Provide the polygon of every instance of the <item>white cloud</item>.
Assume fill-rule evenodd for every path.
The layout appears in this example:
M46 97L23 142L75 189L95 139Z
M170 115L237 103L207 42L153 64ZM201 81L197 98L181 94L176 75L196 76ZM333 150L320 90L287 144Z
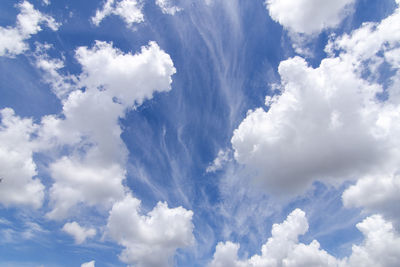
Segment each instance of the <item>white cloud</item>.
M398 226L400 222L399 211L397 203L399 199L400 188L399 177L399 162L400 144L397 137L400 133L400 127L399 123L400 113L400 82L399 78L400 70L399 52L400 30L397 26L400 22L400 8L397 8L394 13L378 23L365 23L360 28L353 32L331 40L329 44L326 48L327 52L333 54L339 52L342 59L351 62L355 66L355 70L362 75L369 73L368 79L373 82L379 79L379 68L383 63L388 64L396 73L387 79L392 81L387 88L387 92L389 96L384 105L380 106L378 118L376 123L379 127L375 129L375 134L382 139L390 139L392 156L388 159L392 168L388 170L383 169L379 174L367 174L357 181L357 183L346 190L343 194L343 202L346 207L357 207L362 208L367 212L371 212L383 214L387 218L394 221Z
M248 267L289 266L337 266L337 260L325 251L320 249L318 241L314 240L308 245L298 243L298 237L308 231L308 223L303 211L296 209L291 213L283 223L279 224L274 224L272 228L272 235L265 244L261 247L261 255L255 255L246 260L239 260L237 254L240 245L229 242L218 244L212 261L209 266L214 267L232 266L233 267Z
M58 159L50 165L50 173L55 182L50 189L50 205L53 209L47 214L50 219L62 219L68 217L71 208L81 203L91 206L99 206L107 209L111 207L114 202L123 198L127 190L122 183L126 175L125 164L128 151L120 137L122 131L118 120L123 117L127 110L141 104L144 100L152 98L154 92L170 91L172 81L171 77L176 71L170 56L160 49L156 43L152 42L142 48L140 53L133 55L129 53L125 54L104 42L96 42L93 48L81 47L76 50L76 58L82 66L82 73L74 83L77 88L84 87L85 91L76 89L63 98L63 118L52 115L43 117L39 134L39 138L42 149L46 150L62 149L66 146L70 147L71 153ZM59 67L55 65L46 69L56 81L60 81L60 88L69 87L64 85L65 81L64 76L57 76ZM45 58L47 63L52 61L41 55L38 60Z
M369 176L365 177L357 181L355 185L349 187L342 195L344 207L355 207L364 208L367 212L376 213L381 213L387 218L400 224L400 208L398 204L400 200L400 176L397 174L385 174L387 175Z
M372 85L354 75L353 65L336 58L323 59L319 68L313 69L301 58L297 57L281 62L279 67L283 88L280 96L275 97L267 112L261 108L249 112L238 128L234 132L232 140L236 160L254 169L257 173L258 182L264 185L269 192L294 194L303 192L314 180L330 181L348 179L372 170L387 156L387 151L391 149L388 140L375 137L372 132L378 119L375 111L378 105L375 101L375 94L381 91L381 87L377 85Z
M17 5L21 12L17 16L17 21L15 27L0 27L0 56L13 57L24 52L29 48L26 42L31 36L37 33L42 30L40 25L44 24L48 26L51 30L56 31L60 25L59 23L55 22L54 18L44 14L35 9L34 9L33 5L26 1L24 1Z
M172 3L172 0L156 0L156 4L160 7L161 11L165 14L173 15L177 12L181 11L182 10L180 7L176 6Z
M334 1L326 0L299 0L295 1L289 0L266 0L266 5L270 15L274 20L278 22L287 29L292 32L310 34L318 33L327 28L336 27L349 12L351 5L356 1L352 0L338 0Z
M70 222L72 223L67 223L63 226L62 230L70 235L74 238L76 244L81 244L86 241L85 240L89 238L93 238L96 234L96 230L93 228L85 228L81 226L76 222Z
M61 59L57 59L51 58L47 55L47 51L53 47L47 44L40 44L36 43L36 50L34 54L35 58L35 64L37 68L43 71L44 75L44 81L51 85L53 91L57 96L58 98L62 99L66 98L68 94L72 91L77 89L77 77L73 75L64 75L60 74L60 70L64 68L64 63Z
M171 77L176 71L170 56L163 51L155 42L149 42L148 46L143 46L139 54L124 54L117 49L113 49L112 44L97 41L94 47L90 49L83 47L77 49L76 54L77 59L82 66L83 70L81 77L81 81L84 86L92 88L104 86L115 97L125 106L140 105L144 100L152 98L154 92L170 91L172 81Z
M392 267L397 266L400 261L400 237L393 227L391 223L386 221L379 215L374 215L367 218L361 223L357 224L357 228L362 232L365 238L361 245L353 245L351 255L347 261L347 266L355 267L360 266L369 266Z
M50 3L50 0L42 0L43 4L46 5L50 5L51 1Z
M84 263L80 266L83 267L95 267L95 261L92 261Z
M116 15L121 17L129 27L132 27L134 23L140 23L144 21L144 16L142 12L143 4L141 0L107 0L103 5L102 9L96 10L95 16L91 18L92 22L97 26L99 25L104 18L110 15Z
M119 202L115 203L110 213L107 226L109 236L125 248L120 256L121 261L140 267L144 266L148 267L152 266L156 267L169 266L176 249L188 246L193 243L193 227L192 220L193 212L185 209L181 207L170 209L166 203L159 202L156 207L146 215L140 215L140 200L128 195L125 199Z
M322 60L320 66L316 68L309 67L303 58L296 57L281 62L278 70L281 77L281 94L266 102L267 110L260 108L249 112L233 135L232 143L237 161L244 164L254 171L258 181L271 193L297 194L303 192L315 180L337 184L346 179L354 179L369 175L376 177L380 173L393 173L398 170L400 145L397 137L400 133L398 122L400 118L399 84L397 75L389 77L393 82L387 90L389 97L386 101L379 100L376 94L383 93L383 86L379 82L379 68L385 61L399 74L399 65L396 57L399 46L400 30L394 27L400 20L400 12L397 8L392 15L378 23L367 23L348 35L333 38L325 49L332 56Z
M37 208L41 207L44 196L44 187L38 178L34 178L37 174L36 166L32 157L35 146L32 141L32 135L37 131L37 126L33 123L32 119L22 119L14 114L13 109L7 108L0 110L0 116L1 120L0 127L0 176L1 180L0 185L0 203L6 206L13 206L17 205L30 206Z
M215 172L223 168L224 164L225 164L231 160L231 150L219 150L217 157L214 160L206 169L206 172Z
M337 259L320 248L318 241L314 240L308 245L298 242L298 237L304 234L308 229L308 223L303 210L295 209L282 224L274 224L272 230L272 235L265 244L261 247L261 255L255 255L248 259L240 260L237 254L240 245L229 242L218 244L212 261L209 266L212 267L222 267L226 266L239 267L275 267L280 266L284 267L295 266L329 266L344 267L371 266L394 267L400 261L400 236L394 229L391 223L385 221L380 215L374 215L357 224L357 228L363 233L364 237L363 243L352 247L352 253L349 258Z

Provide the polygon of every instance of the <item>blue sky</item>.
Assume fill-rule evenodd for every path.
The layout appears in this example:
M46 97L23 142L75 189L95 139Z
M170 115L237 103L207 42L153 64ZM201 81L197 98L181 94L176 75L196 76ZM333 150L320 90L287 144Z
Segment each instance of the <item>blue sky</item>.
M397 137L400 133L400 1L341 0L337 1L291 0L202 0L196 1L162 0L47 1L43 0L7 1L0 3L0 218L0 266L139 266L231 266L236 267L281 266L397 266L400 261L399 209L397 204L400 199L400 144Z

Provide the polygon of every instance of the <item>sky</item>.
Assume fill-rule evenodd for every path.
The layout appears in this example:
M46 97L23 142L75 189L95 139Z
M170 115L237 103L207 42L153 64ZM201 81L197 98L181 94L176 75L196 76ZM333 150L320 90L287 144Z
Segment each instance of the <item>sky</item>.
M188 266L228 267L367 266L395 267L400 265L400 91L400 0L246 0L101 0L95 1L57 0L2 0L0 8L0 266L40 267L77 266L85 267L120 266L153 267Z

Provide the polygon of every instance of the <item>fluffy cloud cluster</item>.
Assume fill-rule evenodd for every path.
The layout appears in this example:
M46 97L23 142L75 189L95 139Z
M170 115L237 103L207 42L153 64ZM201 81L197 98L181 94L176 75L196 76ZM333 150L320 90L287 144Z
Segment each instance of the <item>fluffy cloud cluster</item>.
M111 210L107 226L109 232L109 236L125 248L120 257L121 261L140 267L159 267L171 265L172 257L176 249L191 245L193 241L193 226L192 221L193 212L185 209L181 207L170 209L166 203L159 202L155 208L146 215L140 215L140 200L128 195L125 199L115 204Z
M297 33L311 34L320 32L324 29L337 26L348 13L350 7L356 1L352 0L339 0L335 1L323 0L300 0L296 1L288 0L266 0L266 5L272 19L273 19L290 31Z
M65 95L66 90L59 95L64 96L62 117L53 115L45 116L42 120L39 132L39 138L44 148L49 149L70 147L70 153L59 158L49 166L50 173L55 182L50 189L50 203L53 208L48 217L54 219L62 219L67 217L71 208L81 203L91 206L99 205L106 208L110 208L114 202L123 198L126 190L122 183L125 177L125 162L127 155L126 147L120 137L122 131L118 120L123 117L127 109L139 105L146 99L151 98L154 92L169 91L175 69L171 58L153 42L142 48L141 52L137 54L123 53L108 43L102 42L98 42L91 48L81 47L76 50L76 58L82 66L82 72L79 77L71 80L77 83L72 86L59 86L63 88L85 87L85 91L77 89ZM38 65L44 70L49 72L50 81L62 84L65 79L57 72L58 64L42 55L38 57Z
M36 146L32 140L32 135L37 131L37 127L31 119L23 119L15 115L12 109L7 108L0 111L0 119L1 117L0 129L0 203L6 206L22 205L37 208L41 207L44 196L44 187L38 178L34 178L37 174L36 165L33 160L32 156Z
M168 266L176 249L190 245L193 241L192 212L181 207L170 209L166 203L160 203L146 215L140 215L140 201L132 197L129 189L125 185L127 150L120 136L122 132L119 119L124 117L126 112L140 105L147 99L151 99L156 92L166 92L171 90L172 76L176 71L170 57L154 41L143 47L137 54L125 53L113 47L111 43L97 41L93 47L78 47L75 56L82 68L81 75L67 75L61 72L64 65L62 60L52 58L46 53L52 46L38 44L35 54L36 66L43 71L45 81L50 84L62 103L62 112L58 115L49 115L42 117L40 124L34 124L32 120L18 118L11 109L1 109L0 140L0 203L7 205L30 205L36 208L41 207L44 197L45 188L36 176L36 166L33 160L33 153L46 153L50 160L48 170L53 182L49 189L49 211L46 216L51 219L61 220L78 215L81 206L96 207L103 212L111 209L107 227L110 237L122 245L126 247L120 258L126 262L136 263L140 266ZM107 1L102 11L98 11L93 21L98 24L107 15L114 14L122 16L128 24L142 21L141 2L128 0L117 1ZM39 24L45 22L55 30L57 25L53 20L37 11L28 2L22 2L16 30L25 38L41 30ZM96 229L83 227L76 221L65 224L62 230L74 238L77 245L96 235ZM93 261L81 266L95 266ZM4 50L10 55L16 51Z
M282 224L274 224L272 228L272 235L265 244L261 247L261 255L255 255L248 259L244 260L239 260L238 255L239 245L229 242L218 244L212 261L209 265L211 267L222 267L226 266L239 267L269 267L282 266L286 267L293 266L333 266L340 267L373 266L381 266L383 267L396 266L400 259L400 236L394 229L391 223L387 222L379 215L374 215L357 224L357 228L363 233L364 237L363 243L359 245L353 245L351 255L343 259L338 259L334 257L321 248L317 240L313 240L309 245L298 242L298 237L308 231L308 223L303 210L295 209Z
M42 30L41 25L46 24L51 30L56 31L60 24L55 22L54 18L44 14L34 8L33 5L26 1L23 1L17 5L21 12L17 16L16 27L0 27L0 56L4 56L11 57L22 53L28 49L28 45L26 42L31 36L37 33Z
M156 0L156 4L160 7L161 11L165 14L173 15L177 12L181 11L182 9L177 6L175 6L172 2L172 0Z
M72 223L67 223L63 226L62 230L70 235L74 238L76 244L82 244L88 238L93 238L96 234L96 230L93 228L86 228L81 226L76 222L70 222Z
M295 194L303 192L315 180L337 183L346 179L353 179L381 173L392 173L397 170L400 145L398 141L400 112L399 102L396 97L398 91L398 84L393 76L393 85L388 88L389 99L383 102L376 96L383 93L383 86L379 83L374 71L384 62L390 64L398 72L398 66L395 57L400 37L399 29L393 28L399 20L399 9L395 13L378 24L366 24L351 34L332 40L327 49L331 54L338 53L339 57L332 57L322 60L318 68L309 67L303 58L296 57L280 62L279 71L282 81L280 93L266 99L267 110L261 108L251 111L235 131L232 140L236 160L246 165L255 171L259 183L263 184L268 192L280 194ZM372 73L366 79L366 73Z
M143 4L141 0L107 0L103 5L102 9L97 10L95 15L92 19L92 21L97 27L103 19L110 15L115 15L119 16L124 20L127 25L131 27L135 23L140 23L144 21L144 16L142 10Z
M125 164L127 155L127 150L120 136L122 132L119 121L127 111L139 105L144 101L151 98L155 92L165 92L171 89L172 75L176 72L171 59L155 42L151 42L137 54L123 53L107 42L97 42L92 48L81 47L76 50L76 58L82 67L82 73L76 77L60 75L59 71L63 62L49 58L45 52L48 47L40 48L37 54L37 66L47 73L47 81L53 85L58 85L55 89L63 103L62 116L49 115L43 118L38 133L38 142L45 149L54 151L58 149L61 156L49 165L49 170L54 182L49 191L52 210L46 215L53 219L63 219L70 216L72 208L81 205L100 207L104 209L111 209L107 227L109 236L125 248L121 255L121 260L140 266L168 266L176 249L192 244L193 237L192 212L181 208L169 209L166 203L160 203L147 215L140 215L140 201L132 197L130 191L122 184L126 174ZM96 234L94 229L81 227L77 222L64 224L63 230L73 236L78 245Z

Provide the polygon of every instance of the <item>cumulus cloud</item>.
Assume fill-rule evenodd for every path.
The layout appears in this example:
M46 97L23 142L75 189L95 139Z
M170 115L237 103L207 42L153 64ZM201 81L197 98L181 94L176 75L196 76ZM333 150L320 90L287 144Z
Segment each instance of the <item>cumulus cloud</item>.
M232 266L235 267L249 267L264 266L262 267L273 266L337 266L337 260L325 251L320 249L319 243L314 239L309 245L302 244L298 242L298 237L308 231L308 223L304 212L299 209L295 209L282 224L274 224L272 228L272 235L265 244L261 247L261 255L255 255L246 260L239 260L237 254L240 245L229 242L218 244L212 261L209 266L214 267Z
M91 18L93 24L98 26L104 18L110 15L116 15L121 17L129 27L132 27L134 23L140 23L144 21L144 16L142 12L143 4L141 0L107 0L104 4L102 8L97 10L95 16Z
M377 123L379 127L376 133L381 139L390 139L392 155L388 160L391 164L392 168L388 170L383 169L379 174L367 174L357 181L357 183L346 190L343 194L343 202L346 207L355 207L362 208L367 212L379 213L399 225L400 221L400 211L396 205L400 191L398 162L399 156L400 144L397 137L400 133L400 127L399 123L400 113L400 83L399 77L400 71L399 50L400 30L396 25L400 23L400 9L397 8L394 13L378 23L365 23L360 28L353 32L331 40L325 51L329 53L334 54L339 52L341 57L345 60L352 62L359 73L365 76L367 73L369 81L375 81L379 79L380 72L379 69L382 64L386 64L391 67L395 74L387 79L391 81L387 87L388 98L380 108Z
M81 267L95 267L95 261L92 261L88 262L81 264Z
M103 86L109 90L110 94L127 107L135 104L140 105L144 100L152 98L153 93L167 91L171 89L172 78L171 77L176 71L170 56L163 51L155 42L149 42L148 46L142 46L140 53L134 54L129 53L124 54L109 43L97 41L94 47L90 49L83 47L77 49L76 54L77 59L82 66L83 72L80 78L83 85L87 87L99 87Z
M319 0L301 0L297 1L287 0L266 0L266 5L272 19L279 23L288 30L296 33L315 34L325 29L337 26L348 13L351 6L355 1L353 0L343 0L331 1L327 0L323 1Z
M397 174L386 174L388 175L369 176L361 178L363 179L358 180L356 184L346 189L342 196L344 207L356 207L365 209L365 211L372 213L381 213L387 218L395 221L399 226L400 220L400 208L397 203L400 201L400 176Z
M0 116L1 120L0 127L0 176L1 180L0 185L0 203L6 206L14 206L18 205L29 206L36 208L41 207L44 196L44 187L39 179L35 177L37 174L36 165L32 158L35 145L32 140L32 136L37 130L38 126L33 123L32 119L23 119L15 115L14 111L9 108L0 110Z
M209 265L211 267L221 267L225 266L240 267L255 267L282 266L286 267L293 266L333 266L340 267L373 266L383 266L387 267L396 265L400 259L400 236L394 229L391 223L386 221L380 215L374 215L365 219L364 221L356 225L359 230L363 233L364 239L362 243L358 245L353 245L351 256L341 259L336 258L321 248L319 242L314 239L309 245L298 242L298 237L308 231L308 223L303 210L295 209L282 224L274 224L272 228L272 235L265 244L261 247L261 255L255 255L248 259L240 260L237 254L240 246L231 242L221 243L217 245L213 259Z
M140 215L140 200L127 195L124 200L115 203L110 213L107 226L109 236L125 248L119 258L124 262L140 267L144 266L148 267L153 266L172 266L171 261L176 249L188 246L193 243L193 227L192 220L193 212L180 207L169 209L166 203L160 202L146 215Z
M367 218L362 222L356 225L358 229L362 232L365 238L362 244L358 245L353 245L352 249L352 253L345 266L357 267L355 266L371 266L394 267L400 262L400 237L393 227L392 223L386 221L379 215L374 215Z
M26 41L33 35L41 31L42 30L41 25L46 24L51 30L56 31L60 25L50 16L46 15L35 9L34 9L33 5L26 1L23 1L17 5L21 12L17 16L16 27L0 27L0 56L13 57L26 51L29 47Z
M93 228L85 228L81 226L76 222L70 222L72 223L67 223L63 226L62 230L73 237L75 241L76 244L82 244L88 238L93 238L96 234L96 230Z
M299 57L291 58L280 63L278 71L281 77L281 91L273 97L268 97L265 108L259 108L248 112L247 116L235 131L232 140L236 160L248 166L255 172L258 182L264 185L268 192L273 193L297 194L303 192L315 180L337 183L346 179L354 179L369 175L375 175L381 172L393 172L397 170L400 145L396 137L400 133L398 123L400 116L399 102L396 97L398 91L395 74L391 79L395 82L386 90L390 97L383 102L378 96L383 93L383 86L379 82L378 68L383 63L390 64L397 73L398 67L395 57L400 37L399 29L392 29L399 19L399 9L380 23L366 24L351 34L332 39L326 49L332 56L322 60L319 67L315 68L308 66L305 60ZM367 38L364 43L363 36Z
M139 105L146 99L150 99L155 92L169 91L171 87L171 77L176 71L170 56L160 49L156 43L152 42L142 48L140 53L133 55L129 53L125 54L104 42L96 42L93 48L81 47L76 50L76 58L82 66L82 72L76 86L85 88L85 91L78 89L71 92L63 101L63 117L51 115L43 117L39 134L39 139L44 149L49 149L70 147L70 153L61 157L49 165L50 173L55 182L50 189L50 205L53 209L47 214L50 219L62 219L66 217L71 208L81 203L91 206L100 206L109 209L114 202L123 198L126 190L122 183L126 175L125 164L128 151L120 137L122 131L118 120L123 117L126 111L131 108ZM51 77L58 77L57 72Z
M388 143L372 134L372 128L378 119L373 111L376 109L375 97L376 93L381 92L381 86L372 85L357 77L353 72L352 65L335 58L326 59L322 61L319 68L313 69L301 58L295 57L282 62L279 67L283 88L281 95L275 97L267 112L261 108L249 112L234 134L232 140L236 160L253 168L257 171L258 180L270 193L291 193L302 192L316 179L324 180L351 178L364 173L377 166L386 155L390 147Z
M160 7L161 11L165 14L173 15L177 12L181 11L182 9L179 7L174 5L172 1L173 0L156 0L156 4Z

